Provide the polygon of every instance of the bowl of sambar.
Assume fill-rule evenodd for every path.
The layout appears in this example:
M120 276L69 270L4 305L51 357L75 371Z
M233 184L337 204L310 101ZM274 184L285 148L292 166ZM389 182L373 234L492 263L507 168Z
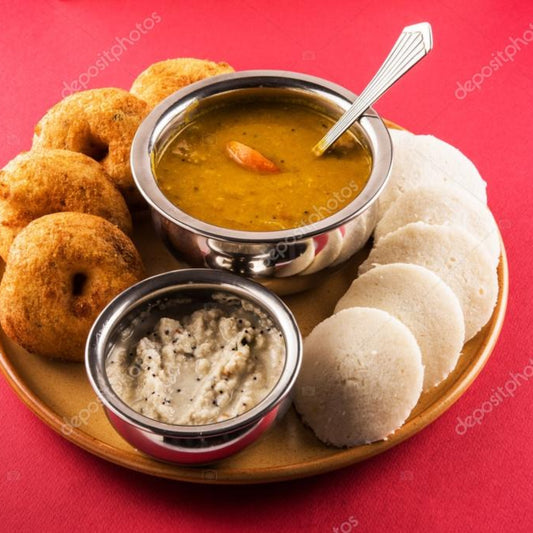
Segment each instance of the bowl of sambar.
M227 74L200 81L176 92L156 107L139 127L132 146L131 157L132 172L138 188L150 206L156 230L171 251L192 266L229 270L261 282L281 294L297 292L317 284L327 272L341 265L362 248L373 231L376 220L376 202L388 179L392 158L392 146L386 127L377 113L370 108L335 144L329 152L318 158L312 152L312 147L351 104L356 95L341 87L316 77L291 72L262 70Z

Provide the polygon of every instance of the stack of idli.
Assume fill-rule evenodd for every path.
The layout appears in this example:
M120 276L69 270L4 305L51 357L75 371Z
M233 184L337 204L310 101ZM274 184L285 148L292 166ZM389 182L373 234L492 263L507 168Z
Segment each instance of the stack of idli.
M379 265L402 262L419 265L434 272L451 288L459 300L464 317L465 329L465 340L472 339L489 320L495 305L498 293L498 285L495 266L487 253L476 238L463 229L455 226L431 225L421 222L415 222L398 229L379 240L371 251L367 259L359 266L359 273L362 274Z
M421 393L424 373L420 349L414 336L403 323L387 312L370 308L351 308L339 312L318 324L304 342L304 360L296 386L295 404L303 419L323 442L336 446L354 446L382 439L403 424L416 404Z
M456 148L441 140L431 135L417 135L403 130L389 129L393 147L393 158L391 174L386 188L379 197L379 219L397 198L407 191L421 186L446 185L458 187L467 195L472 197L485 204L487 203L486 185L475 166L469 159Z
M430 390L447 378L457 365L464 343L474 337L490 320L498 297L497 267L500 256L500 238L496 223L486 205L486 185L471 161L455 148L435 137L391 129L394 155L390 181L380 197L379 220L374 232L374 245L367 259L359 266L358 276L337 304L334 315L318 325L305 340L302 370L296 387L295 406L304 421L324 443L341 447L354 446L386 439L404 424L418 401L421 393Z
M376 242L385 236L410 223L417 222L423 222L433 225L455 226L464 229L480 242L489 255L495 267L499 263L500 249L499 233L493 217L487 206L455 186L432 185L414 188L401 195L385 212L375 228L374 237Z
M354 307L368 307L380 309L389 313L406 325L413 334L421 351L424 368L424 391L432 388L446 378L456 365L464 343L465 331L463 316L459 300L450 287L432 271L417 265L401 263L393 263L377 267L358 277L337 304L335 312Z

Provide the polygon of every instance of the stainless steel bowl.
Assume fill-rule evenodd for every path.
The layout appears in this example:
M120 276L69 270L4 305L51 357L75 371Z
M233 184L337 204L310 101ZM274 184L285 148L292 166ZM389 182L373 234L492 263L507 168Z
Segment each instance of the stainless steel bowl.
M296 322L291 312L278 297L260 285L234 274L208 269L186 269L162 274L144 280L120 294L103 310L94 324L88 338L86 349L86 368L90 382L102 404L111 423L122 436L136 448L161 460L183 464L207 464L236 453L253 442L267 429L285 413L291 402L291 392L300 367L302 354L302 341ZM285 342L286 353L284 366L279 380L267 396L253 408L241 415L221 422L194 426L176 425L160 422L142 415L126 405L112 388L106 373L106 361L113 347L124 335L135 318L147 313L154 321L161 317L183 313L185 305L200 305L205 301L209 301L213 293L227 293L251 302L266 313L281 331ZM148 332L139 329L128 341L133 344ZM175 304L170 303L177 298L181 300ZM182 303L186 300L191 300L191 304ZM171 310L170 305L179 306Z
M334 199L325 206L315 206L315 212L327 216L318 221L310 215L308 225L283 231L261 232L240 231L218 227L193 218L171 203L158 187L153 170L153 162L185 123L208 106L244 98L281 98L320 108L336 120L355 100L354 94L340 86L313 76L283 71L260 70L234 73L214 77L193 84L173 94L154 109L140 126L134 139L131 152L132 171L137 186L151 208L156 231L175 255L192 266L202 266L231 271L257 280L280 294L286 294L301 291L317 284L326 273L346 261L365 245L376 224L377 198L387 182L392 160L392 145L387 129L377 113L370 108L353 127L354 131L371 152L373 163L370 177L362 192L347 206L337 212Z

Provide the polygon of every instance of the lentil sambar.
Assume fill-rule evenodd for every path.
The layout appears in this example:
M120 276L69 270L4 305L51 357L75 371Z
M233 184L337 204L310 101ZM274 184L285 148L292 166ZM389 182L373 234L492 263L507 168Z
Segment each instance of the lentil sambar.
M167 198L184 212L202 221L224 228L248 231L278 231L302 226L330 216L345 207L362 191L368 180L372 166L370 150L351 132L345 133L328 153L318 158L312 152L312 147L336 121L317 110L301 103L274 99L263 101L245 101L228 103L205 111L185 124L154 161L154 172L160 189Z

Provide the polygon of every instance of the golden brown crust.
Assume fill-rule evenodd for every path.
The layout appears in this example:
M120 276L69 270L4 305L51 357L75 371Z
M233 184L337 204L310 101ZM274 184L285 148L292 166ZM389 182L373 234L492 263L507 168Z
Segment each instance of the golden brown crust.
M105 305L120 292L142 279L144 271L141 259L131 240L113 224L95 215L65 212L50 214L33 221L19 233L11 246L4 275L0 287L0 323L5 333L14 341L30 352L49 357L79 361L83 360L85 343L92 324Z
M208 77L235 71L228 63L222 62L217 63L212 61L190 58L178 58L165 60L152 64L137 77L133 83L130 91L139 98L147 102L151 109L164 99L176 91L190 84Z
M140 205L142 201L133 181L130 165L130 150L132 141L138 127L149 111L146 103L124 90L115 88L103 88L83 91L69 96L52 107L36 126L33 142L33 148L58 148L86 154L102 164L114 183L122 193L129 205Z
M100 216L110 221L127 234L131 234L132 228L131 217L124 200L101 165L83 154L59 149L45 149L20 153L0 171L0 256L5 260L12 242L16 235L33 220L48 214L67 211L87 213Z

